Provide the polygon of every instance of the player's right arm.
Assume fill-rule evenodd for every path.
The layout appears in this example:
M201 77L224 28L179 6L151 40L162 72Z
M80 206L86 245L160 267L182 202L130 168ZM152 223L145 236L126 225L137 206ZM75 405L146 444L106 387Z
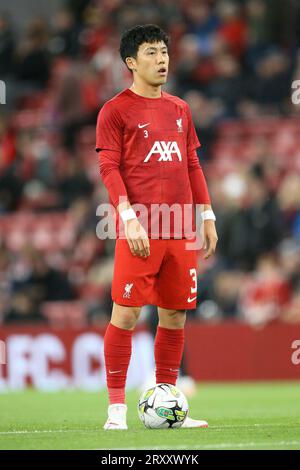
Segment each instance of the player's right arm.
M126 221L123 221L125 229L125 235L129 245L132 254L135 256L137 255L145 258L150 255L150 245L149 240L147 234L145 230L138 220L136 216ZM117 207L117 209L121 217L125 217L124 216L128 211L133 209L132 208L128 200L120 203Z
M113 107L111 103L108 103L103 106L98 115L96 131L96 150L99 154L100 175L114 206L118 211L125 226L125 235L129 245L132 254L135 256L147 257L150 253L150 246L148 237L144 229L136 217L136 216L132 218L133 211L131 207L126 188L120 172L120 165L122 150L122 142L124 125L118 111ZM125 220L128 214L132 217L128 220ZM128 213L129 208L132 210Z

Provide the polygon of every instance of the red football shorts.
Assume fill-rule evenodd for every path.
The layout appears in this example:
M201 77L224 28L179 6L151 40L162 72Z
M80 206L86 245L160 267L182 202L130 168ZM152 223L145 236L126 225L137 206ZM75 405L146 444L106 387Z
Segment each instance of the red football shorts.
M126 306L141 306L149 304L168 309L186 310L196 308L197 289L197 256L195 250L187 250L186 245L190 241L185 239L149 239L150 245L150 256L144 258L132 255L126 239L116 239L114 273L112 285L112 298L115 303Z

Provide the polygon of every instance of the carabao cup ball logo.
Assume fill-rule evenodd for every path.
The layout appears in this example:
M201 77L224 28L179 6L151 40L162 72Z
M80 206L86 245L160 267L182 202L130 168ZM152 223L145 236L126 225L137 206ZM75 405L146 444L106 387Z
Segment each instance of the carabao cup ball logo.
M158 416L172 421L175 421L176 418L175 417L172 410L162 407L160 407L156 409L156 412Z

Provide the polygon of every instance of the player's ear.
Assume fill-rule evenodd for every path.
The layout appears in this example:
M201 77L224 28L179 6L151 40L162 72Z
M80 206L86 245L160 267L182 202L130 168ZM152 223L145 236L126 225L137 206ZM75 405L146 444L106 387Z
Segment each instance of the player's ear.
M136 60L132 57L128 57L125 59L126 63L126 64L131 71L136 71Z

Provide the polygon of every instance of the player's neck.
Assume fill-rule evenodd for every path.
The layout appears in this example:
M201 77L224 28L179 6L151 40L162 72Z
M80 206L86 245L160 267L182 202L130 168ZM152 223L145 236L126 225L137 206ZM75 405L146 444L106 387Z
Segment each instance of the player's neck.
M130 90L138 95L139 95L146 98L153 98L153 99L162 97L161 96L161 86L155 86L149 85L145 83L137 83L135 82L131 85Z

